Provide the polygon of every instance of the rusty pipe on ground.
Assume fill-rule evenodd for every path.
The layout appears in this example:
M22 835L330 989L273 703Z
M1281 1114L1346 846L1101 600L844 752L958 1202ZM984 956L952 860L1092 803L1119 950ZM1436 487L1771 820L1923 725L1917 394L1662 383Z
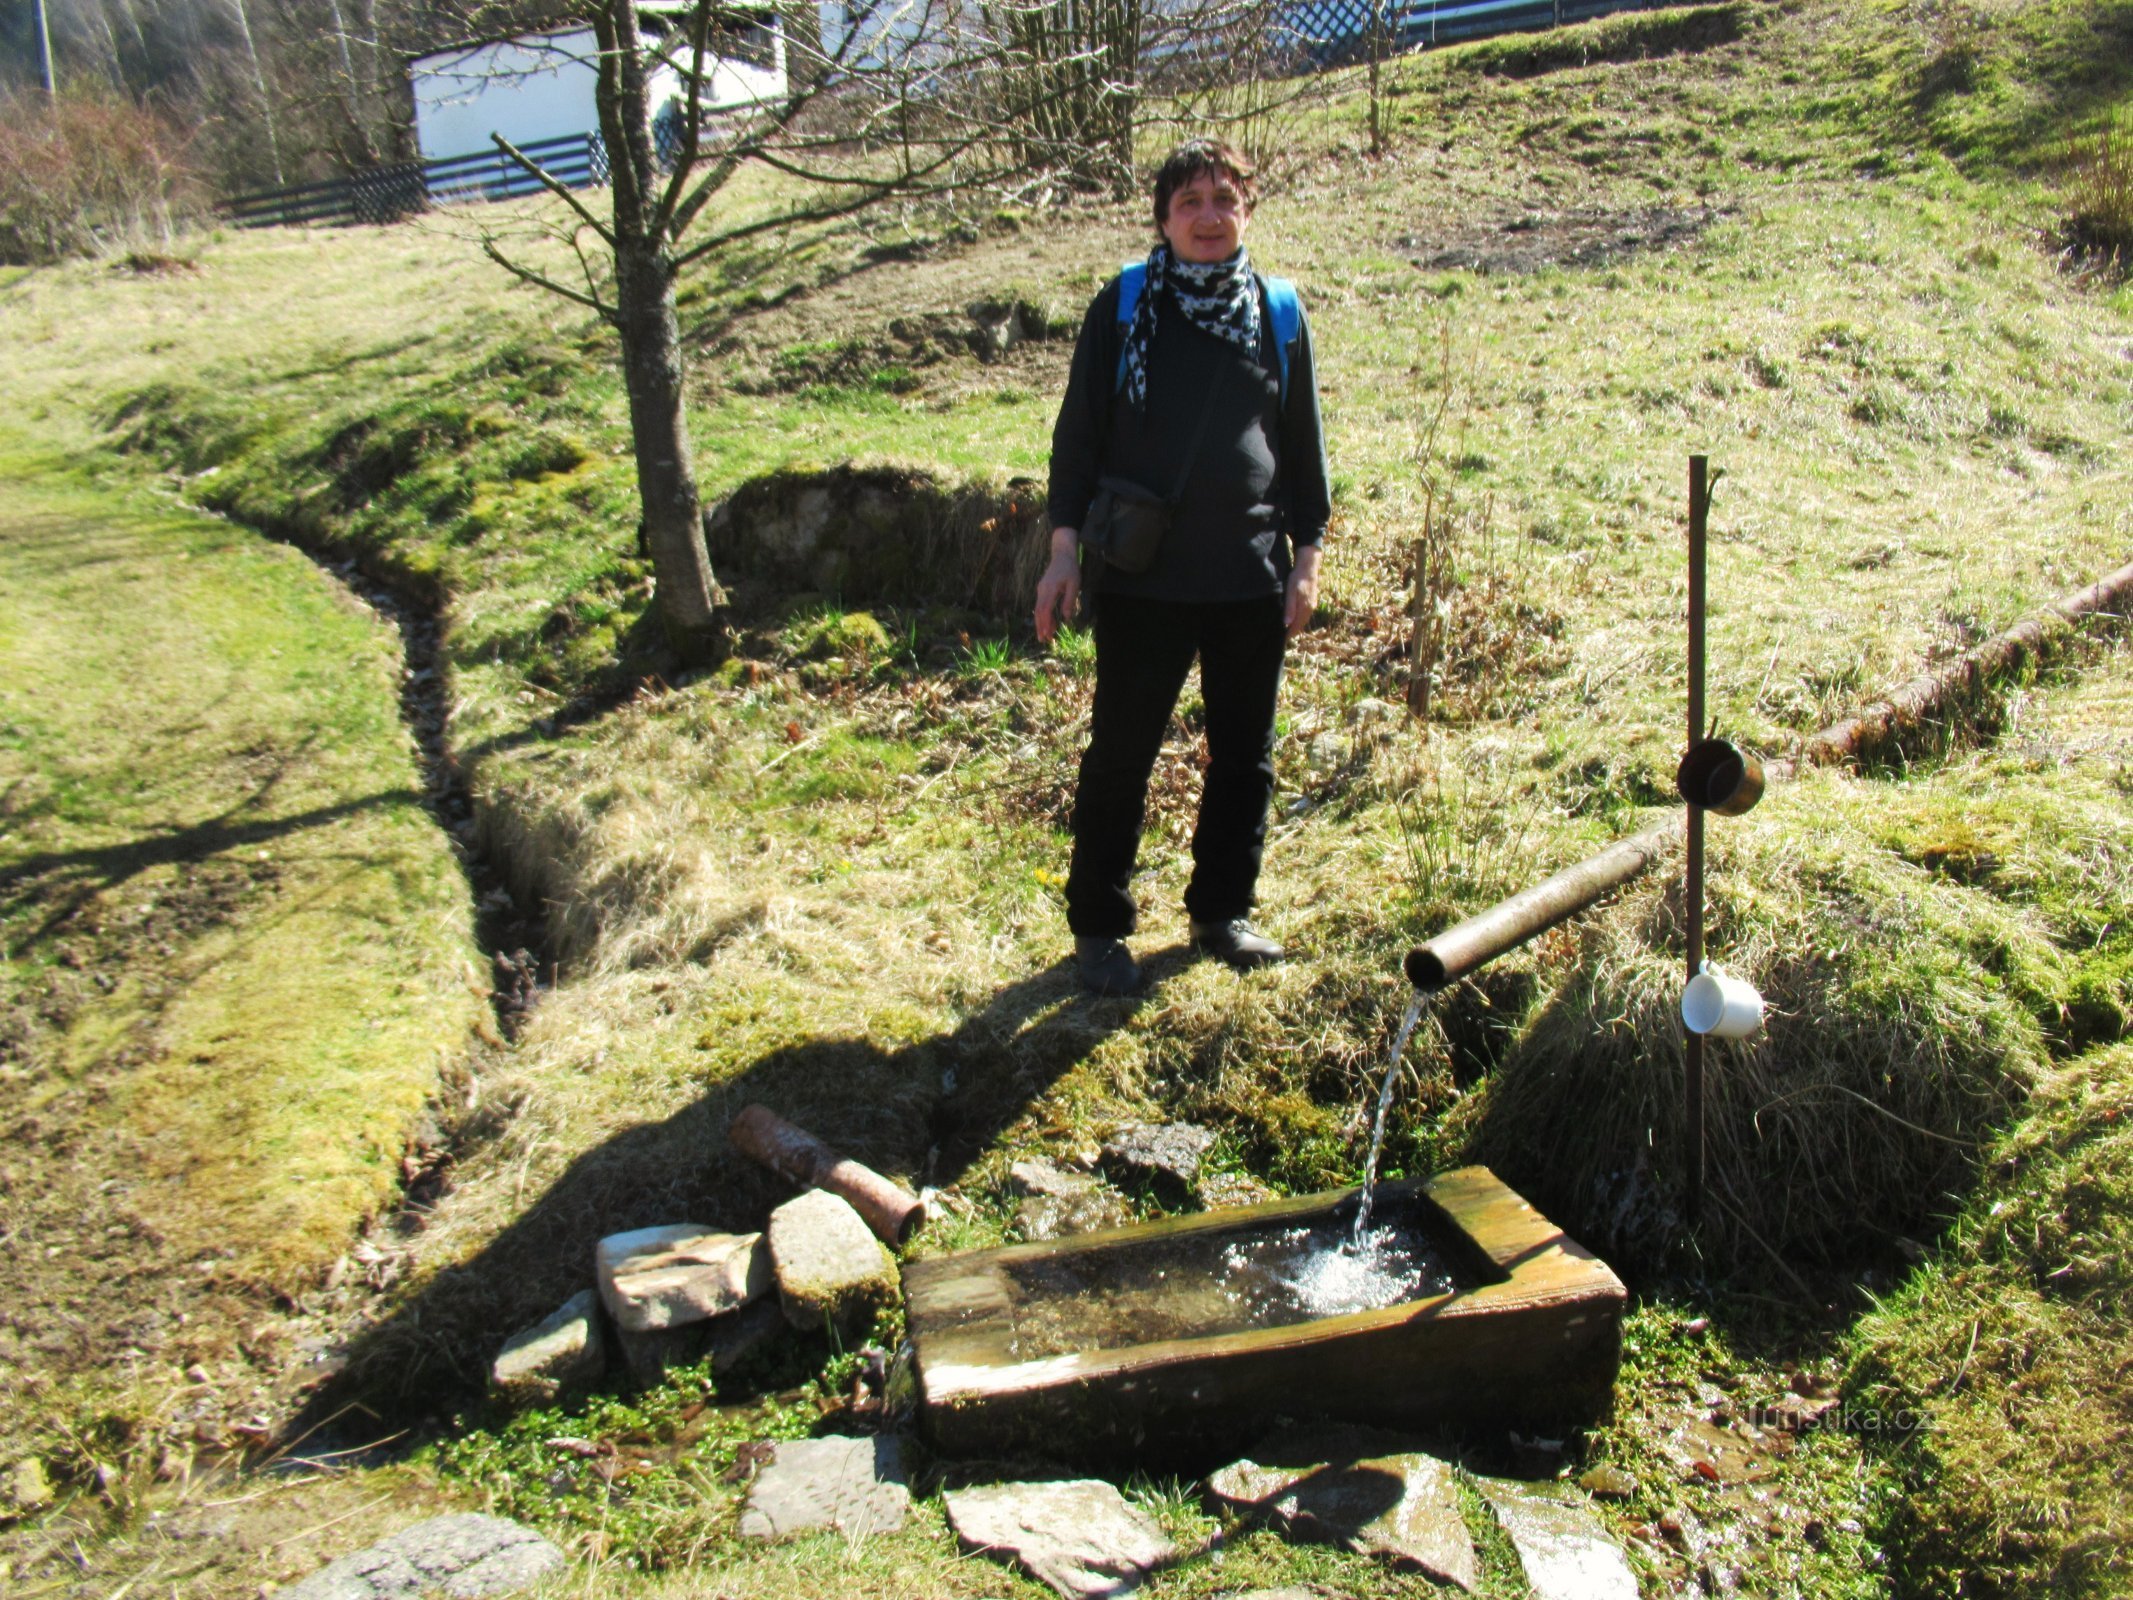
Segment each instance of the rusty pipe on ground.
M892 1246L900 1245L924 1220L924 1202L893 1181L840 1154L808 1132L784 1120L762 1105L750 1105L736 1115L729 1127L729 1140L736 1148L795 1185L824 1188L849 1202L877 1235Z
M1806 741L1797 762L1766 764L1766 776L1786 777L1806 766L1833 766L1870 759L1903 734L1957 704L1980 699L1995 680L2030 663L2041 663L2051 655L2059 634L2093 619L2122 611L2133 596L2133 564L2128 564L2032 617L1988 639L1942 669L1911 680L1849 718L1817 732Z
M1638 876L1681 841L1685 819L1677 815L1654 827L1625 839L1458 924L1409 952L1405 961L1406 974L1416 989L1426 994L1443 989L1489 961L1576 914Z

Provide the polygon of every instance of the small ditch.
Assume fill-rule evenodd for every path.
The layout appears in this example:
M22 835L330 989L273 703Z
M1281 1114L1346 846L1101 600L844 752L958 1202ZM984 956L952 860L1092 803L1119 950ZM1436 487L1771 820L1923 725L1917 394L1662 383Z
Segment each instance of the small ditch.
M400 713L416 743L426 805L451 842L453 852L467 878L476 909L476 939L491 960L491 1000L499 1032L510 1041L554 982L556 967L542 911L513 892L509 876L483 852L472 793L448 737L448 678L442 656L442 625L434 607L410 597L354 560L326 558L299 541L283 538L342 583L346 591L395 624L403 644Z

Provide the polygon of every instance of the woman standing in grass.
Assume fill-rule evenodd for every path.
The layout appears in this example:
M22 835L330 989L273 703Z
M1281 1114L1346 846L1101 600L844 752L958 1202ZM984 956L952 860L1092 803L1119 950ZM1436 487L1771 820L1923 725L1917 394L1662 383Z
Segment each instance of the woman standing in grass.
M1091 512L1124 499L1169 503L1153 515L1161 537L1147 566L1130 572L1107 560L1090 563L1097 672L1089 745L1081 765L1073 818L1074 848L1066 895L1081 979L1095 993L1126 994L1139 986L1140 970L1124 941L1138 926L1131 886L1152 766L1188 669L1199 658L1209 756L1193 844L1194 870L1184 898L1195 949L1244 970L1281 958L1283 949L1249 924L1273 784L1273 723L1285 645L1313 612L1329 499L1310 337L1292 287L1255 273L1242 244L1258 194L1251 164L1220 141L1190 141L1167 158L1153 181L1154 250L1097 294L1084 319L1053 441L1049 496L1053 552L1036 594L1036 631L1046 643L1076 610L1085 580L1077 546Z

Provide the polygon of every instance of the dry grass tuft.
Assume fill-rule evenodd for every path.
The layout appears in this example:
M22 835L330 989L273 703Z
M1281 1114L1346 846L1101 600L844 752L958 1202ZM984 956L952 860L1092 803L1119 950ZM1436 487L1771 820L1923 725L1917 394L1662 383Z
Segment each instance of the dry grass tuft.
M1706 1247L1741 1260L1768 1248L1790 1257L1829 1257L1886 1243L1892 1233L1935 1230L1950 1193L1964 1188L1989 1133L2018 1106L2047 1059L2049 1042L2041 1020L2068 990L2074 966L2041 916L1916 864L1873 838L1873 787L1822 777L1783 789L1748 821L1713 831L1708 947L1712 959L1758 986L1771 1010L1763 1033L1748 1041L1707 1050L1707 1183L1717 1202ZM1456 1117L1469 1156L1489 1163L1591 1245L1648 1263L1664 1257L1680 1235L1682 892L1678 878L1643 885L1583 926L1570 960L1487 1085Z

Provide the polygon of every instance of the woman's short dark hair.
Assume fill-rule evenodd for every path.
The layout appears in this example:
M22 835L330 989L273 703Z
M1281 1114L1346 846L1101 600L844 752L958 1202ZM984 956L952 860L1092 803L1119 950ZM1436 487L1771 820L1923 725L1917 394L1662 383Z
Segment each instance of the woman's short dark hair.
M1159 232L1166 221L1169 205L1176 192L1202 177L1226 178L1237 188L1247 214L1255 208L1259 193L1255 168L1241 153L1225 142L1212 139L1195 139L1176 147L1157 171L1153 185L1153 219Z

